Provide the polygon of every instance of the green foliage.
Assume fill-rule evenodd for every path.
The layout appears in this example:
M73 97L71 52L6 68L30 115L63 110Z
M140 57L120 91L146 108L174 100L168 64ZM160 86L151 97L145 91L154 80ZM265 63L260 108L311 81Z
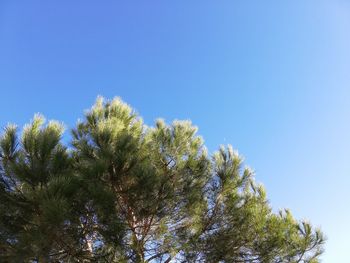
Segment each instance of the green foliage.
M108 102L99 97L94 105L72 131L72 148L68 150L61 142L63 126L56 122L50 122L45 126L43 117L36 115L31 123L25 127L20 137L15 126L9 125L5 130L0 140L0 262L203 262L310 262L319 262L324 238L320 230L312 228L309 223L296 221L288 210L275 214L269 205L264 188L254 181L252 169L243 167L242 158L230 147L220 147L219 151L208 157L202 138L197 135L197 129L188 121L174 121L170 125L159 119L153 128L146 126L136 112L118 98Z
M60 142L63 131L62 125L56 122L49 122L45 127L43 117L36 115L31 123L24 128L21 138L18 138L15 126L10 125L5 130L0 143L0 154L1 158L0 175L0 209L1 213L0 226L0 262L20 262L32 260L49 261L54 253L59 255L61 250L69 248L71 251L79 249L79 243L74 236L75 229L70 227L72 213L71 198L75 195L77 179L73 178L73 172L71 168L71 159L66 149Z

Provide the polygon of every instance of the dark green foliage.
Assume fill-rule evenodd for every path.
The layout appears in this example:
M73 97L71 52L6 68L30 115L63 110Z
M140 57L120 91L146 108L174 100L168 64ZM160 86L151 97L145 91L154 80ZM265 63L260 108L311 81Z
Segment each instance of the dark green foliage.
M80 251L80 245L77 239L77 228L71 227L74 220L72 203L78 187L78 179L73 176L72 161L66 149L60 142L63 129L59 123L51 122L44 127L44 119L37 115L29 126L25 126L21 139L17 138L16 128L12 125L6 128L1 140L0 146L1 166L0 194L1 202L0 238L1 262L25 262L29 260L39 260L45 262L58 258L72 256Z
M139 116L127 105L118 99L106 102L101 97L72 132L72 148L68 150L61 142L62 126L54 121L44 126L42 117L36 116L31 124L25 127L19 140L15 126L7 126L0 141L0 262L252 262L310 262L318 262L324 240L322 233L317 229L312 228L309 223L296 221L288 210L275 214L269 206L263 186L254 182L251 170L242 166L242 160L230 146L221 148L212 157L208 156L202 140L196 133L197 129L187 121L176 121L169 125L160 119L153 128L145 126Z

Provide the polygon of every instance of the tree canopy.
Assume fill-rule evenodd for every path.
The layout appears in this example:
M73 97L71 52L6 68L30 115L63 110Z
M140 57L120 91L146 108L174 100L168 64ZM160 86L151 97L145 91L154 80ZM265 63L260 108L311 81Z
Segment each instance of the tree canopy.
M263 186L254 181L252 170L244 166L242 159L231 146L222 146L213 154L208 154L202 139L197 133L197 128L188 121L174 121L170 125L159 119L152 128L145 125L139 115L129 106L117 98L110 101L99 98L93 106L71 132L72 136L69 145L62 143L63 125L53 121L46 123L42 115L35 115L33 120L20 133L14 124L5 128L0 140L0 262L122 262L149 263L196 262L249 263L319 262L324 240L322 232L307 222L295 220L288 209L275 213L270 206Z

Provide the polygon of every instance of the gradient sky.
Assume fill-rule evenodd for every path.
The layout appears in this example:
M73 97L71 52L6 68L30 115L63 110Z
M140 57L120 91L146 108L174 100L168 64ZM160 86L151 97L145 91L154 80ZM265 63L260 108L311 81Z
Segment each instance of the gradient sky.
M29 121L35 112L41 112L49 119L62 120L69 129L82 117L83 111L92 105L98 94L110 98L119 96L134 107L150 126L158 116L170 121L174 119L191 119L199 129L211 153L221 144L231 144L245 157L246 163L255 170L257 180L266 186L269 199L275 209L288 207L298 219L308 219L315 225L320 226L328 238L323 263L349 263L350 212L349 208L350 158L350 2L345 0L233 1L30 1L0 0L0 126L4 127L9 121L21 125Z

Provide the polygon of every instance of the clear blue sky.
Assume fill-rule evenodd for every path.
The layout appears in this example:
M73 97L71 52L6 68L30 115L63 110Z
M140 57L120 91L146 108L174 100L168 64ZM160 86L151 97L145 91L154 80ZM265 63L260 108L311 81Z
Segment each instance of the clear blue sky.
M350 2L345 0L236 1L105 1L29 1L1 0L0 5L0 126L4 127L8 121L21 125L29 121L35 112L42 112L47 118L62 120L68 127L72 127L85 109L90 107L98 94L109 98L120 96L139 111L150 126L158 116L170 121L176 119L192 119L211 152L221 144L231 143L246 158L246 163L255 169L258 181L263 182L274 209L289 207L298 218L306 218L323 229L328 237L324 262L344 263L349 262L350 213L349 209L350 155Z

